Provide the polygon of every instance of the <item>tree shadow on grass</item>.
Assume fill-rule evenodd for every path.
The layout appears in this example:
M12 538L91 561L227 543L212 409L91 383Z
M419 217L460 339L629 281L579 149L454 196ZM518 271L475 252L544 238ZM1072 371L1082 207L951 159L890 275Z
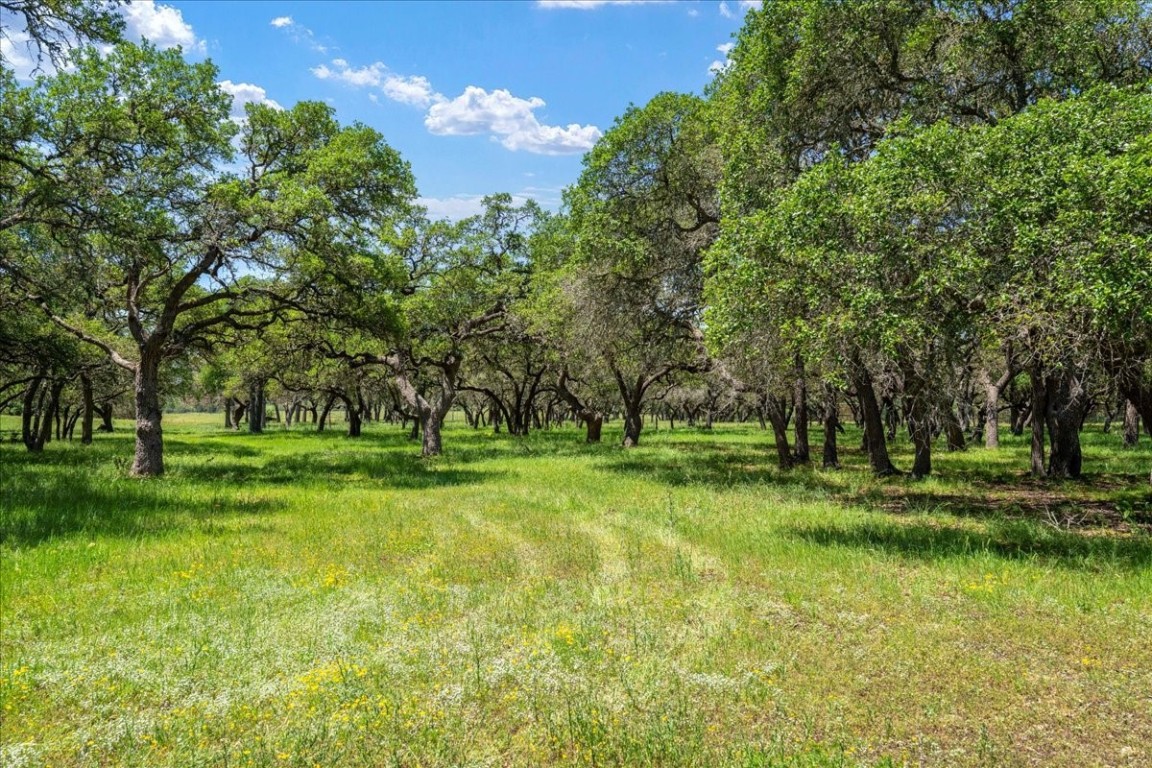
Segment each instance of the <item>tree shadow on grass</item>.
M819 525L801 526L791 529L790 535L818 545L881 552L919 560L936 560L987 555L1013 561L1034 561L1066 568L1093 570L1119 569L1132 570L1152 567L1152 536L1087 535L1077 532L1059 530L1028 521L1009 521L988 524L979 530L964 527L939 524L934 521L897 522L892 520L869 520L852 526Z
M222 492L161 481L142 481L81 472L39 471L25 472L14 482L9 479L0 490L0 546L33 546L53 538L80 535L132 538L163 535L196 528L219 531L223 521L240 516L263 516L284 509L283 501L232 489Z
M689 443L679 443L673 446L675 454L649 452L642 448L631 449L624 455L616 454L599 463L598 467L611 472L648 479L663 485L679 487L694 485L703 485L721 488L761 485L768 485L806 497L825 497L841 488L810 467L798 467L784 472L776 467L774 454L744 446Z
M302 454L274 455L258 463L210 460L175 468L175 476L199 482L240 486L247 484L293 485L337 484L360 482L378 487L410 490L483 483L504 477L506 472L463 469L439 462L421 459L417 456L383 451L324 451Z

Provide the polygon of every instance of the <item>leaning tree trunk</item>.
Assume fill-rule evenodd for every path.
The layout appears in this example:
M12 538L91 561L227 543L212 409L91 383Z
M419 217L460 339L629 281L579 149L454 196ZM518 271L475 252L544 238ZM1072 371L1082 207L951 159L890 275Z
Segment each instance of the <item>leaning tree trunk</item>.
M81 373L80 378L83 400L83 413L81 425L82 433L81 442L85 445L91 444L93 440L93 434L95 410L92 385L91 380L88 375Z
M136 435L134 461L130 473L138 477L155 477L164 474L162 425L162 413L159 388L159 355L149 349L143 353L135 371L134 394L136 417Z
M21 428L22 440L27 450L31 452L39 452L44 445L39 441L39 422L34 420L34 415L40 418L40 412L45 396L41 388L44 380L38 376L31 380L24 394L21 416Z
M788 437L786 408L782 398L776 398L769 395L766 399L765 410L773 432L775 445L777 450L779 469L784 470L791 469L794 461L791 449L788 443Z
M871 375L860 361L856 360L851 367L851 375L859 402L864 434L864 445L869 457L869 462L874 473L881 476L889 476L898 472L890 459L886 444L883 419L873 386Z

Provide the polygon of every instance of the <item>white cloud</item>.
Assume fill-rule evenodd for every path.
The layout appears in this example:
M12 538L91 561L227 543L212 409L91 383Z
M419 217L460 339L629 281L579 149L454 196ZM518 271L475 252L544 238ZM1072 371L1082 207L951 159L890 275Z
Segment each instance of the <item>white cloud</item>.
M271 26L278 28L282 28L290 26L294 24L294 22L291 16L281 16L273 19L270 23Z
M427 78L420 76L404 76L391 72L388 67L381 62L358 68L351 67L346 60L338 58L331 61L331 66L322 64L311 70L318 79L335 80L356 87L370 87L379 89L390 100L423 108L445 100L443 95L435 92Z
M416 75L400 75L393 72L382 62L354 68L345 60L339 58L313 68L312 72L318 79L339 81L354 87L371 88L392 101L426 109L425 126L434 135L490 135L507 149L549 155L577 154L590 149L602 134L597 126L574 124L560 126L541 124L534 111L545 106L544 100L538 97L523 99L501 89L490 91L470 85L459 96L450 100L434 89L427 77ZM369 93L371 99L378 102L377 93Z
M534 111L545 106L544 100L537 97L525 99L514 96L507 90L500 89L489 92L476 86L468 86L459 97L434 104L426 114L425 125L431 133L438 135L469 135L490 134L506 148L513 151L522 150L537 154L556 155L580 153L590 149L603 133L596 126L573 124L566 126L541 125Z
M741 9L746 11L750 9L761 10L763 5L763 0L740 0L739 4Z
M30 36L25 33L16 33L0 35L0 57L6 67L13 71L17 79L21 81L31 80L37 72L37 60ZM40 66L40 70L47 75L55 72L55 68L46 56Z
M444 100L443 96L433 90L428 79L422 76L402 76L389 74L380 85L382 92L389 98L395 101L416 106L425 107Z
M180 11L172 6L158 4L152 0L136 0L122 7L121 13L125 19L129 37L144 38L161 48L182 47L185 51L206 52L205 42L197 38L191 26L185 22Z
M537 7L545 9L566 9L591 10L605 6L620 5L667 4L674 0L537 0Z
M264 104L278 110L283 109L276 101L269 98L264 88L254 84L246 83L234 83L228 79L218 83L219 88L233 96L233 101L230 116L235 120L243 120L246 115L244 107L247 103Z
M716 50L725 56L725 60L714 60L709 67L709 72L715 75L727 70L731 65L731 61L727 57L736 44L732 43L725 43L717 46Z
M335 59L331 62L335 69L322 64L312 69L312 73L319 79L334 79L356 87L373 86L379 87L387 71L386 67L380 62L360 68L351 68L344 59Z

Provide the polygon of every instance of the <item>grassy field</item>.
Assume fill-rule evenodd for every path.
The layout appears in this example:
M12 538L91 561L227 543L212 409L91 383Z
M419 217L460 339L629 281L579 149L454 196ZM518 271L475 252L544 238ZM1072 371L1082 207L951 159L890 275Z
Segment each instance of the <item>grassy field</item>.
M643 447L625 452L609 428L604 446L585 446L574 429L515 438L454 427L445 434L446 456L427 462L395 427L369 425L363 438L276 429L262 437L223 432L216 416L166 416L169 476L156 482L126 479L132 441L126 428L89 446L52 444L37 458L8 442L0 447L2 630L0 641L1 766L533 766L537 765L942 766L1146 766L1152 763L1152 498L1147 485L1152 449L1119 450L1119 435L1086 434L1087 480L1043 485L1025 479L1026 445L1009 436L1003 449L938 455L938 479L873 481L855 450L841 472L775 470L769 435L744 426L645 434ZM906 445L895 460L911 464Z

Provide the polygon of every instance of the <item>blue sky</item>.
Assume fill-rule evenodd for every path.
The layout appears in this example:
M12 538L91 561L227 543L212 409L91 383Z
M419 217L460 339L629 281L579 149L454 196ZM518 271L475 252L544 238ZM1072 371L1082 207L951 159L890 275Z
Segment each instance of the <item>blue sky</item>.
M375 127L411 163L423 201L434 216L460 217L476 211L483 194L505 191L555 208L562 188L578 178L581 155L630 103L641 104L663 90L700 92L726 57L722 46L729 43L750 3L737 0L682 0L678 2L627 2L564 0L505 2L205 2L201 0L136 1L124 11L130 36L145 36L161 45L181 45L192 58L212 58L237 102L270 100L285 107L303 99L329 101L342 122L361 121ZM18 60L21 52L6 43L5 59Z

